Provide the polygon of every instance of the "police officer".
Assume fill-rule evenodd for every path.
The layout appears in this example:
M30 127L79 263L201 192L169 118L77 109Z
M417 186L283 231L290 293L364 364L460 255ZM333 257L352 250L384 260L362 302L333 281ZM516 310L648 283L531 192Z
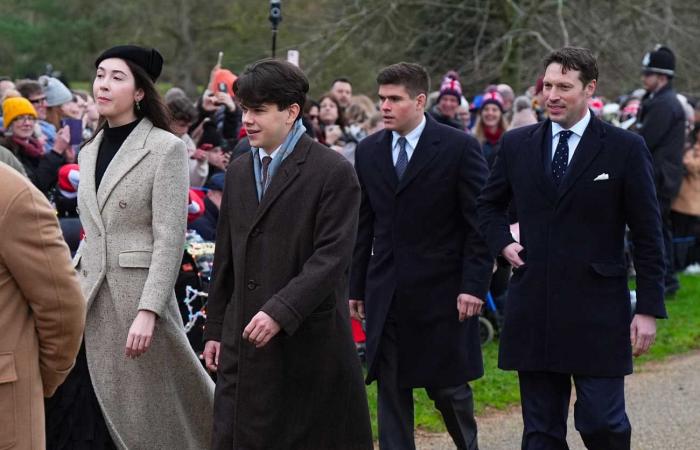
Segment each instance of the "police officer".
M679 288L679 282L673 271L673 253L670 214L670 204L679 191L683 175L683 165L682 160L685 136L685 115L672 84L675 73L675 56L669 48L658 45L655 50L646 54L643 59L642 80L646 93L643 98L637 121L637 130L645 140L653 158L655 183L662 216L666 266L665 287L666 296L672 296Z

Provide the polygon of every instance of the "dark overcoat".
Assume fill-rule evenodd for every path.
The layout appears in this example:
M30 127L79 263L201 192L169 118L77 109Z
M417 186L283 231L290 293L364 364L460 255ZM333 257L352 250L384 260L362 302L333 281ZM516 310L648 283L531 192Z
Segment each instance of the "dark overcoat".
M359 229L351 274L350 298L364 300L367 323L367 339L368 383L376 377L376 358L387 313L392 307L398 319L399 384L403 387L444 387L455 386L484 375L477 318L458 322L457 297L462 292L484 299L488 289L493 261L478 231L476 211L476 199L486 179L487 168L477 141L466 133L441 124L426 115L426 125L401 181L397 178L391 152L392 132L382 131L365 138L358 146L355 165L362 189Z
M221 341L221 349L215 398L213 449L251 449L372 449L372 442L367 400L359 360L351 336L347 298L348 271L357 227L360 190L353 168L342 156L304 135L278 169L260 203L257 197L251 152L233 161L227 171L217 233L214 280L210 293L204 340ZM264 311L279 323L282 329L265 347L259 349L242 338L243 329L258 311Z
M634 246L634 260L637 276L637 313L665 317L663 298L663 279L664 267L660 215L654 187L651 155L639 135L609 126L593 116L578 145L560 187L556 188L551 178L551 121L545 122L507 132L487 184L479 200L480 228L495 255L514 240L509 231L506 213L510 200L515 199L525 266L514 271L509 287L504 324L500 339L499 367L506 370L547 371L590 376L623 376L632 372L630 334L631 310L624 253L625 226L629 226Z
M640 108L638 120L638 131L644 139L653 159L654 177L658 194L663 206L669 204L676 196L680 188L684 173L684 166L682 162L685 141L686 115L670 83L655 93L647 93L644 97Z

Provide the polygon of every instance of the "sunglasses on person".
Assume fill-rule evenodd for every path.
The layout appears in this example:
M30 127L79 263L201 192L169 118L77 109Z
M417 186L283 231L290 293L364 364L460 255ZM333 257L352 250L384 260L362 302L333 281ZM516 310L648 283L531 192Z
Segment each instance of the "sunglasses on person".
M43 103L47 101L47 97L46 96L42 96L42 97L31 99L29 99L30 103L35 104L39 104Z

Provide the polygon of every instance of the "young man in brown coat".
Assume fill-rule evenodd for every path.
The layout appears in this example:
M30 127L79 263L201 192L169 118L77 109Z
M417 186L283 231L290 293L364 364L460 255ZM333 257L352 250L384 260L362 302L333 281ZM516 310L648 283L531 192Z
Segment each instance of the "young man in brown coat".
M212 449L325 449L372 449L368 407L359 361L352 341L347 302L348 272L357 227L360 189L353 167L339 154L309 138L299 118L309 85L302 71L283 61L263 60L248 67L233 87L243 108L243 121L253 150L233 161L227 170L217 232L214 281L210 290L204 352L207 367L217 372Z
M0 343L0 449L34 450L45 449L44 411L43 397L51 396L71 370L80 345L85 319L85 302L72 266L68 248L63 240L54 210L43 195L24 177L4 163L0 163L0 231Z

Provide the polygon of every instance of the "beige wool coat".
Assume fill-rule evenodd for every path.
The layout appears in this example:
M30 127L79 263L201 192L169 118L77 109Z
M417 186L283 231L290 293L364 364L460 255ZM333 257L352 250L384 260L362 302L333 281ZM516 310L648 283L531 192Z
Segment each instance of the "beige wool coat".
M45 448L44 396L51 396L71 370L80 345L85 319L85 303L76 277L70 262L70 253L63 239L54 210L40 191L26 178L4 163L0 163L0 309L0 449L25 450L41 450Z
M190 347L184 331L173 290L184 247L188 185L188 165L184 143L172 134L157 128L145 117L127 138L108 167L97 191L95 187L95 168L102 132L80 151L81 182L78 193L78 208L85 235L74 259L88 307L85 336L86 355L92 382L112 438L119 449L203 449L209 446L213 403L213 384ZM129 329L140 309L154 311L158 316L151 348L137 360L125 357L125 346Z

